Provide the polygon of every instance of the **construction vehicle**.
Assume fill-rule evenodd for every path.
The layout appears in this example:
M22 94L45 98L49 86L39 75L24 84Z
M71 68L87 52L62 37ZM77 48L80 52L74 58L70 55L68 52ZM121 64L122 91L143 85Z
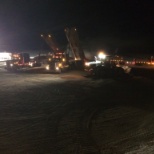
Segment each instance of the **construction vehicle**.
M40 54L34 57L30 60L29 65L32 67L43 67L44 63L45 65L47 61L48 59L48 58L47 54Z
M56 42L55 41L54 37L50 34L47 35L41 34L41 36L48 45L52 51L53 52L47 55L47 60L45 65L44 65L46 70L50 71L61 72L69 68L70 69L83 68L85 59L85 56L83 51L79 43L79 37L78 39L77 29L73 27L74 28L66 28L65 31L66 36L69 44L70 50L68 51L69 50L64 51L60 50ZM37 63L32 65L35 65L39 63L40 63L39 60L35 60L35 63ZM36 59L40 59L38 56Z
M49 33L49 35L45 35L41 34L41 36L49 46L51 48L52 52L52 53L47 54L46 61L44 61L44 64L43 64L46 70L46 71L55 72L62 73L60 72L64 71L69 68L68 58L66 53L58 48L58 46L53 37L53 35L52 37Z
M6 64L5 69L9 71L15 71L20 70L25 68L29 68L30 57L28 53L12 53L11 58L11 59L6 61Z
M91 62L86 62L85 65L85 70L88 74L86 75L91 76L97 78L112 78L121 79L128 78L131 70L132 69L127 66L125 66L124 59L119 56L113 56L105 55L105 54L101 52L96 58L95 56L95 61Z
M71 29L67 28L66 27L65 32L69 45L73 58L72 59L74 60L70 61L70 64L72 64L77 68L81 68L81 70L84 66L84 62L86 61L85 55L82 48L81 47L79 40L78 33L77 34L77 29L75 27L69 28Z

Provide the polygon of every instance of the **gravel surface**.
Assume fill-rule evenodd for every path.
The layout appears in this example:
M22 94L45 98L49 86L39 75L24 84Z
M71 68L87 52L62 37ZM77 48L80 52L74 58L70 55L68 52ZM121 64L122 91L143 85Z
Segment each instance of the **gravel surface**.
M61 74L50 74L38 72L32 73L25 72L19 73L10 73L1 69L0 72L0 134L0 153L3 154L121 154L125 153L127 154L146 153L144 152L154 153L154 81L152 80L141 77L135 77L128 81L116 81L112 79L102 79L96 80L84 77L84 72L78 71L72 71Z

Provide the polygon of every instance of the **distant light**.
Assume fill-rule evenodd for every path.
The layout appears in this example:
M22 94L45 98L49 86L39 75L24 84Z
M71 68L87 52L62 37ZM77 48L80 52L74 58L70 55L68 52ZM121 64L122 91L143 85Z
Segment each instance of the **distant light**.
M51 38L51 35L49 33L48 37Z
M106 55L102 52L101 51L98 55L99 58L101 59L105 59L106 57Z
M11 59L12 54L11 53L3 52L5 53L0 53L0 61L12 60Z
M43 37L43 34L41 34L41 37Z

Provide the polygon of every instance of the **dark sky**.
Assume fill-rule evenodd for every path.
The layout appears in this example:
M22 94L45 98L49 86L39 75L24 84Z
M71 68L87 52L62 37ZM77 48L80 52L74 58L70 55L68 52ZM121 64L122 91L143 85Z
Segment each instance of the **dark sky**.
M66 45L67 41L64 32L64 28L67 27L76 26L78 29L79 36L82 43L86 42L88 45L88 41L89 42L93 43L93 46L100 46L104 44L114 49L119 48L117 49L121 51L136 52L141 52L154 53L154 35L153 31L154 23L154 3L150 0L143 1L139 0L77 0L18 0L0 0L0 49L4 49L9 50L13 49L16 50L23 50L25 49L30 50L37 49L41 49L44 44L43 40L41 40L40 35L42 33L50 33L54 35L57 41L61 45Z

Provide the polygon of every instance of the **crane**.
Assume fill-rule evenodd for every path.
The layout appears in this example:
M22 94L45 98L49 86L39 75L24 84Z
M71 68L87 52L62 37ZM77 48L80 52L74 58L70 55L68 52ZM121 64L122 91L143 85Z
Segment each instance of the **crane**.
M69 44L74 57L74 59L77 63L77 61L82 63L82 65L84 64L86 57L85 59L85 55L82 48L81 47L79 41L79 37L77 31L78 30L74 27L70 28L67 28L63 31L65 31L65 34L67 38Z
M58 46L53 37L51 34L45 35L41 34L41 36L45 41L51 49L53 52L53 54L49 54L48 59L48 61L46 66L46 70L55 71L60 72L65 69L68 68L68 60L67 56L65 52L60 50L58 47Z
M52 50L54 54L61 52L61 53L63 52L59 50L58 46L53 37L51 34L46 35L42 34L41 35L41 36L45 41L51 49Z

